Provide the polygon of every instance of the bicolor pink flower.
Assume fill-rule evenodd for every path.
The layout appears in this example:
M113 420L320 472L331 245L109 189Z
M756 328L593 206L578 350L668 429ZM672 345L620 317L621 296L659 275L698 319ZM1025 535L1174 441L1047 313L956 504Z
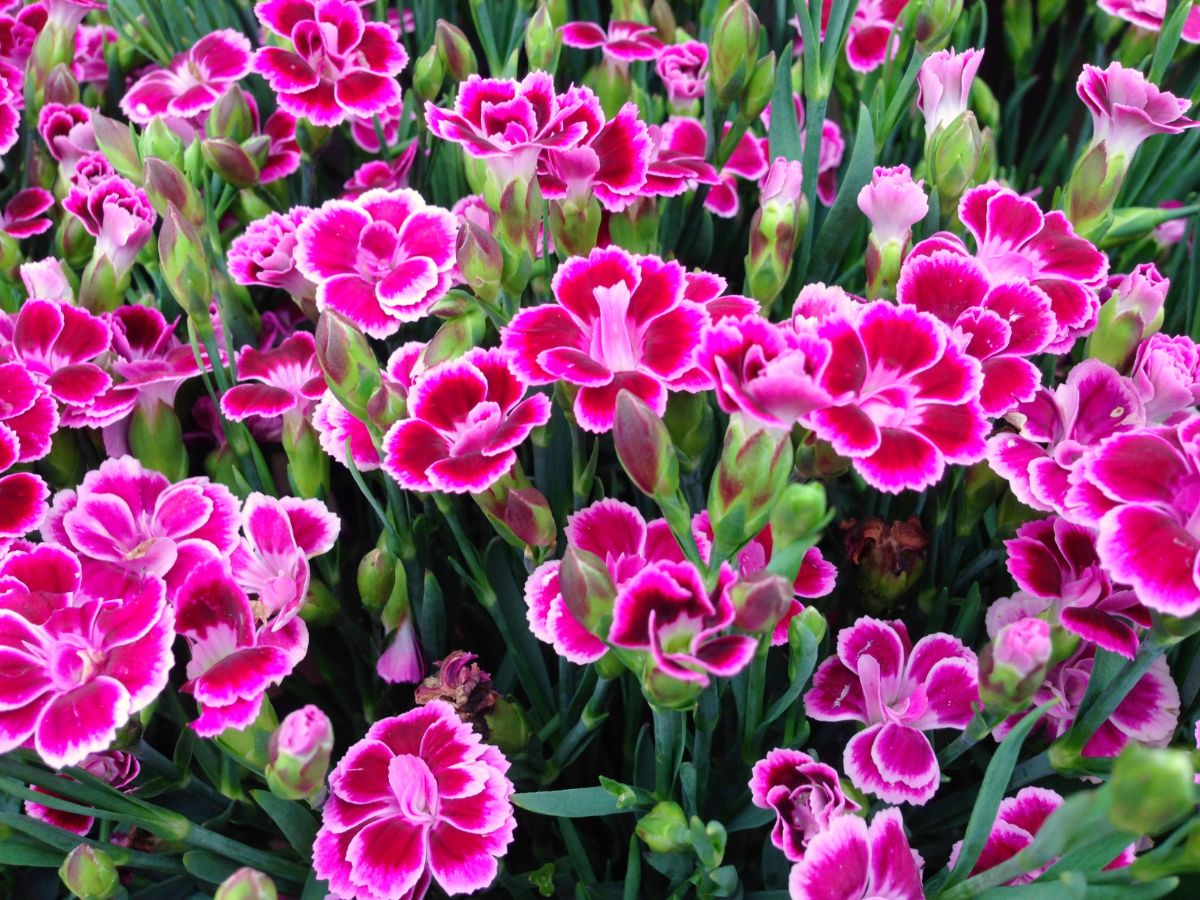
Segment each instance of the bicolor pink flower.
M967 49L960 53L951 49L944 49L934 53L923 62L917 75L918 87L918 106L925 119L927 135L932 135L937 128L948 125L967 110L971 87L984 55L983 49Z
M1131 157L1143 141L1156 134L1177 134L1200 124L1184 115L1191 106L1190 101L1162 90L1152 83L1138 70L1114 61L1104 70L1085 64L1077 83L1077 92L1092 117L1093 129L1092 144L1104 143L1109 157L1120 156Z
M768 173L767 141L747 131L740 140L719 173L717 182L713 184L705 199L705 207L718 216L728 218L736 216L740 208L740 198L738 192L738 177L755 183ZM670 151L684 158L707 159L707 135L701 122L687 117L672 117L662 127L662 141Z
M55 402L46 389L19 363L0 364L0 473L18 463L30 462L41 458L49 452L52 436L58 426L59 419Z
M369 154L378 154L386 147L394 145L399 137L401 125L404 117L404 104L397 102L368 118L352 116L349 121L351 137L357 145ZM377 121L383 136L382 141L376 128Z
M40 260L22 263L19 268L21 280L30 298L58 301L70 305L74 305L75 297L73 288L66 274L61 261L51 256Z
M856 319L834 318L819 326L819 335L830 343L832 354L818 381L834 403L810 414L811 429L842 455L852 458L857 470L871 486L887 492L926 488L941 479L947 462L969 464L983 459L988 425L978 399L982 380L979 363L954 343L947 328L927 313L881 301L863 306Z
M172 663L173 617L161 580L147 578L111 598L93 595L92 586L82 580L79 560L66 549L43 545L9 552L0 562L0 666L4 671L0 683L0 753L25 745L32 746L47 765L56 768L79 764L91 753L106 750L130 716L148 706L165 686Z
M286 429L289 422L294 426L308 417L315 403L326 390L325 377L317 360L315 341L311 333L299 331L287 338L277 347L262 351L250 346L243 347L238 356L236 369L239 382L223 394L220 401L223 414L232 421L243 421L252 416L267 418L283 417Z
M243 79L250 72L252 59L250 40L241 32L231 29L222 29L207 34L189 49L175 56L166 68L155 68L135 81L120 100L120 108L132 122L142 125L148 124L156 115L192 119L206 114L229 88Z
M255 52L254 70L264 77L278 96L279 107L299 118L305 118L319 126L338 126L349 116L370 117L401 101L401 92L397 77L407 64L408 56L392 29L385 24L365 21L361 7L350 0L264 0L255 5L255 13L263 27L290 42L292 47L266 46Z
M520 82L503 79L485 79L473 74L461 84L452 110L443 110L427 102L425 109L427 123L434 136L459 144L468 155L484 159L503 184L515 178L528 182L534 177L541 152L548 149L565 150L587 143L603 126L605 119L597 97L587 88L572 88L562 94L556 94L552 76L545 72L533 71Z
M109 25L90 25L84 24L77 29L75 35L75 54L71 64L73 74L80 84L100 84L107 81L109 70L106 53L107 47L118 42L118 32Z
M343 199L354 199L373 189L394 190L408 187L409 174L415 161L419 143L414 140L394 160L370 160L358 168L343 186Z
M90 118L90 109L82 104L68 104L48 103L42 108L38 118L37 129L52 157L69 176L73 172L76 164L84 155L98 151Z
M55 206L54 194L42 188L32 187L17 192L8 202L0 213L0 230L17 240L43 233L53 227L51 219L42 215Z
M1200 347L1189 337L1155 333L1137 347L1129 378L1143 401L1146 423L1151 424L1176 424L1192 415L1200 401Z
M1140 427L1145 421L1142 401L1133 383L1108 366L1096 360L1084 360L1070 371L1066 381L1052 389L1038 388L1032 400L1018 405L1013 414L1020 423L1019 431L997 433L987 442L987 458L992 469L1008 481L1013 493L1022 503L1036 509L1067 515L1067 495L1072 473L1091 449L1109 436Z
M992 182L969 190L960 201L959 216L976 243L975 256L995 283L1025 278L1048 295L1057 321L1056 335L1047 352L1060 353L1070 349L1075 340L1095 327L1099 307L1098 288L1103 285L1108 269L1108 258L1087 240L1077 235L1066 217L1058 210L1043 214L1034 201ZM969 256L963 240L941 231L913 247L913 256L927 255L939 249Z
M111 378L93 361L110 348L111 330L103 320L78 307L47 300L30 299L23 304L15 316L0 316L0 360L20 363L37 381L45 386L64 412L84 407L111 385Z
M375 671L380 678L389 684L417 684L423 679L425 668L419 642L411 615L405 615L393 631L385 636L387 646L376 661Z
M278 109L267 118L261 133L270 139L266 158L259 170L259 181L264 185L283 178L298 170L301 162L301 151L296 138L296 117L282 109Z
M230 563L234 578L240 587L257 597L256 616L259 620L270 620L273 632L286 627L296 616L306 600L311 580L310 559L328 552L334 545L340 530L340 520L319 499L275 498L255 492L247 497L241 515L243 536L232 552Z
M856 787L887 802L922 805L934 796L940 782L940 769L926 731L944 728L965 729L978 703L978 664L974 653L953 636L938 633L925 636L913 646L903 623L864 617L838 634L837 654L820 664L804 700L808 716L818 721L858 721L867 725L846 744L843 769Z
M686 41L665 47L657 55L656 70L667 91L669 101L673 104L685 106L703 97L707 86L707 72L709 57L708 45L698 41Z
M136 402L151 407L159 403L172 407L179 387L186 381L212 368L203 350L199 364L192 346L181 341L175 333L176 322L168 322L156 308L141 306L122 306L108 315L112 337L110 370L121 379L110 391L122 396L130 411ZM117 397L103 406L116 406Z
M1161 428L1136 430L1110 437L1086 457L1073 479L1069 498L1089 521L1098 521L1097 551L1101 563L1113 579L1132 586L1145 606L1175 616L1188 616L1200 609L1200 582L1195 575L1200 568L1200 529L1196 523L1196 512L1200 504L1200 418L1194 417L1176 429Z
M653 675L706 687L710 682L710 676L733 677L749 663L757 646L757 639L749 635L727 633L737 615L728 591L736 577L728 564L722 564L715 587L709 591L696 567L690 562L661 561L648 564L623 584L616 594L608 640L614 646L649 654L648 664Z
M228 270L232 279L239 284L250 286L257 285L282 289L297 298L314 298L317 291L316 285L297 270L296 263L297 230L313 211L309 207L297 206L284 213L272 212L263 218L251 222L242 233L231 242L227 257Z
M596 24L589 22L570 22L560 28L563 44L570 47L584 49L601 48L605 58L621 65L627 65L632 62L657 59L663 51L664 45L658 37L654 26L625 21L611 21L606 31Z
M511 800L513 786L506 774L510 764L496 747L489 745L441 699L402 714L375 722L363 739L351 747L328 778L330 795L322 811L323 822L313 847L313 866L318 878L328 881L332 893L345 900L367 896L384 900L407 900L422 897L432 881L448 894L470 893L489 886L498 874L498 858L504 856L516 826Z
M73 32L88 14L94 11L104 11L107 7L107 0L47 0L47 22L65 32Z
M755 313L739 318L727 318L705 329L697 356L697 365L706 372L715 388L718 405L727 413L742 413L771 428L788 429L798 422L807 422L810 413L829 404L832 399L820 383L831 354L830 344L811 331L776 325Z
M77 188L82 197L77 203L78 207L86 213L86 198L94 187L109 178L115 177L117 173L107 158L102 152L97 151L84 154L76 163L74 170L70 177L70 183L73 190Z
M190 725L200 737L213 737L227 729L244 730L258 717L267 688L279 684L307 654L308 632L303 620L295 617L280 629L257 624L248 596L229 573L222 559L211 557L191 569L175 593L176 631L187 640L191 654L182 691L193 695L201 713Z
M530 384L548 384L560 380L578 387L573 409L580 428L593 433L608 432L613 426L617 394L628 389L661 415L665 411L668 389L694 366L696 349L707 317L703 307L684 299L685 279L681 265L652 256L635 257L619 247L609 247L567 260L556 272L551 285L556 302L521 310L502 332L502 345L516 372Z
M772 750L754 766L749 786L753 803L763 809L773 810L776 817L770 840L792 862L800 862L810 841L829 829L834 820L845 814L855 814L861 807L853 799L845 797L836 769L815 760L808 754L798 750L781 748Z
M39 33L47 21L47 10L43 3L32 3L28 5L17 3L14 16L7 11L0 12L0 59L23 71L25 68Z
M421 491L479 492L487 489L511 469L516 460L515 448L527 438L532 430L550 420L551 400L542 393L526 397L528 383L511 365L508 356L498 349L486 350L476 349L424 372L415 382L408 396L408 418L395 423L383 440L384 470L405 489Z
M193 545L211 555L227 557L235 547L239 517L238 502L226 487L199 476L173 484L159 472L144 468L137 460L127 456L106 461L86 475L77 490L62 490L55 496L52 511L43 531L45 539L79 554L87 580L115 594L121 586L150 576L164 578L172 590L186 574Z
M938 251L911 259L902 268L897 285L898 301L933 315L950 327L958 344L971 356L979 360L983 378L979 400L984 413L990 417L1002 416L1022 402L1032 399L1041 382L1041 372L1029 358L1044 351L1055 336L1056 322L1048 295L1026 281L992 282L978 260L943 251Z
M123 177L115 175L98 182L85 192L77 183L63 201L63 208L77 217L87 232L96 238L95 253L110 261L118 276L128 272L142 248L152 236L157 216L144 192Z
M1083 757L1114 758L1130 741L1154 747L1166 747L1170 742L1178 724L1180 709L1180 695L1164 657L1158 657L1113 712L1082 748ZM1070 657L1050 670L1043 685L1035 692L1031 705L1038 706L1057 700L1037 726L1052 741L1068 733L1078 715L1093 667L1095 647L1084 645ZM1001 723L993 733L997 741L1003 740L1020 719L1019 714Z
M802 861L793 866L789 880L789 892L792 900L924 900L921 878L924 862L919 853L910 847L899 810L891 807L876 814L869 826L863 817L848 814L837 817L828 828L812 839Z
M707 140L697 141L698 133L690 126L672 123L690 121L685 119L672 119L662 126L652 125L647 128L650 141L646 179L641 191L644 197L677 196L702 184L713 186L721 181L717 170L706 160Z
M1023 524L1014 538L1005 542L1008 553L1007 568L1021 590L1013 597L995 601L987 613L988 633L994 636L1002 626L1026 616L1048 616L1069 631L1108 650L1133 659L1139 646L1138 628L1150 627L1149 615L1132 590L1114 582L1100 562L1096 549L1096 537L1092 530L1055 516Z
M1157 33L1161 31L1167 12L1167 0L1098 0L1097 6L1106 13L1130 23L1144 30ZM1192 8L1185 19L1181 35L1184 40L1193 43L1200 43L1200 9Z
M618 589L649 564L660 561L683 562L684 556L664 519L656 519L648 523L633 506L611 498L599 501L569 516L565 530L568 544L598 557L605 565L614 585ZM608 648L602 639L586 629L565 604L559 585L560 561L554 560L542 564L527 579L524 592L530 629L539 640L551 644L560 655L572 662L582 665L594 662L604 656Z
M874 167L871 182L862 188L857 199L859 208L869 221L873 235L880 246L892 240L907 246L911 233L912 226L924 219L930 206L924 188L924 180L914 181L909 169L905 164L894 167Z
M450 287L450 273L454 265L457 222L449 211L428 205L416 191L405 189L393 191L372 190L353 200L331 200L309 214L297 229L296 270L316 284L318 309L331 309L343 315L370 336L382 338L392 335L405 323L422 319Z
M117 790L127 793L133 791L129 786L140 772L140 763L133 754L123 751L107 750L89 754L78 764L79 768ZM91 830L95 821L93 817L49 807L32 800L25 800L24 805L25 813L32 818L81 836L86 836ZM48 789L31 785L31 791L53 797L59 797ZM76 780L60 772L58 777L71 781Z
M6 547L13 539L22 537L40 526L48 511L47 501L50 495L50 490L40 476L26 472L17 472L0 476L0 548Z
M20 132L21 112L24 107L23 87L24 79L22 70L0 58L0 157L4 156L17 143Z
M846 51L847 60L851 68L859 72L869 72L877 68L895 53L899 37L898 22L909 0L859 0L848 29ZM826 19L830 13L824 12Z
M611 211L619 211L641 196L648 170L651 141L646 125L639 119L637 105L627 102L615 116L604 123L594 136L568 149L548 149L541 155L538 167L539 185L544 196L553 199L571 198L585 202L593 193L603 207Z

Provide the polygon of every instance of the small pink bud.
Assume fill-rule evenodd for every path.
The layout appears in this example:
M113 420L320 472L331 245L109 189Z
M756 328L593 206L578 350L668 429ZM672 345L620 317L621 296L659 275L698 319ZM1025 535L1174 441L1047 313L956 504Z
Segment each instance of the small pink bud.
M756 634L761 634L770 631L789 609L794 592L792 585L783 577L764 571L760 571L751 576L741 579L732 586L730 594L736 613L733 625L739 629Z
M983 49L969 49L960 53L950 50L942 50L931 55L922 65L918 73L918 106L925 119L927 136L932 134L937 128L947 125L967 110L971 86L983 57Z
M1003 627L980 655L980 695L986 705L1000 711L1014 711L1023 707L1041 684L1048 669L1053 651L1052 630L1048 622L1039 618L1026 617Z
M248 867L244 867L232 873L217 889L212 900L277 900L277 889L272 879L263 873Z
M618 457L633 482L643 493L656 498L673 497L679 487L679 468L676 453L669 433L661 418L641 400L628 391L622 390L618 396L613 429L614 443Z
M288 799L301 799L310 797L322 788L329 766L334 740L332 727L326 714L314 705L308 705L287 716L271 736L268 746L267 783L273 794Z

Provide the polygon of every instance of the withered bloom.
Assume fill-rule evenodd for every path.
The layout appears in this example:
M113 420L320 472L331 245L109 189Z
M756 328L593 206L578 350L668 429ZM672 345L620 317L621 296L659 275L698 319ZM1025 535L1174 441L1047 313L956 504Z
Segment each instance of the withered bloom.
M848 560L858 568L866 606L873 613L884 613L914 585L924 571L928 539L919 519L914 517L888 524L876 516L863 520L851 519L841 522Z
M475 654L456 650L435 664L436 670L415 689L414 699L418 705L425 705L436 700L443 700L451 704L461 719L468 723L487 739L490 730L485 717L494 709L499 696L492 688L492 677L480 668Z

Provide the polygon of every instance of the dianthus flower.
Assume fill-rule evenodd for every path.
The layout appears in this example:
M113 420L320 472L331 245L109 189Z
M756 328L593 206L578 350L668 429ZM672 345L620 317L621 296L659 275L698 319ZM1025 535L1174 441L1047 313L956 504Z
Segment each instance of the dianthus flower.
M221 29L205 35L190 48L174 57L166 68L155 68L140 77L126 92L120 102L121 109L132 122L142 125L148 124L155 116L171 116L183 119L192 119L206 114L229 88L239 82L251 71L251 41L241 32L231 29Z
M754 766L750 785L752 800L757 807L775 811L775 822L771 835L772 842L792 862L802 861L809 842L829 829L834 820L845 814L856 813L860 808L858 803L844 795L837 772L831 766L818 762L803 751L781 748L772 750Z
M792 900L906 900L923 900L925 895L921 883L923 859L909 844L899 810L892 808L877 812L869 826L863 817L848 814L840 816L811 841L802 861L793 866L789 881L789 890Z

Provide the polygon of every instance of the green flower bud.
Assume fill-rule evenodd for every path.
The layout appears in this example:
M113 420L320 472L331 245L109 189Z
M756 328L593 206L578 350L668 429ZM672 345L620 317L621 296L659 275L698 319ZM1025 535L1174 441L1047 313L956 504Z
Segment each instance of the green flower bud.
M318 360L330 389L344 408L362 421L368 421L368 403L382 383L379 362L366 337L347 320L335 312L325 311L319 316L315 337Z
M693 471L701 464L712 443L715 419L709 396L704 393L689 393L680 391L671 393L663 419L679 456L682 471Z
M44 96L46 103L70 104L79 102L80 94L79 86L68 65L61 63L52 68L46 80Z
M443 19L438 19L435 30L435 45L448 75L457 82L465 81L468 76L478 71L478 64L473 50L467 37L460 29Z
M500 245L490 232L467 220L459 230L456 252L458 268L467 284L477 297L489 303L495 302L499 294L503 275L504 260Z
M104 154L117 172L137 184L142 184L142 160L138 150L136 134L132 126L107 117L92 109L91 120L97 147Z
M163 279L174 297L198 328L206 332L212 329L209 306L212 297L210 264L207 259L200 234L174 204L169 203L159 234L159 256Z
M930 54L946 47L963 8L963 0L924 0L918 13L914 31L919 49L926 54Z
M161 158L147 155L143 168L142 185L149 201L159 215L165 217L171 205L179 210L187 221L198 228L203 226L206 214L205 205L197 192L179 168Z
M210 138L217 137L227 139L239 144L254 135L253 117L249 105L241 88L237 85L233 85L219 98L209 113L205 128L205 135Z
M219 885L212 900L277 900L278 894L273 880L266 875L247 866L237 870Z
M184 162L184 142L165 122L162 117L155 117L144 128L138 143L138 152L143 160L151 157L155 157L178 169L182 169Z
M187 452L183 442L182 427L173 407L160 400L154 400L149 404L138 403L130 419L128 438L131 452L145 467L161 472L174 482L180 481L187 477L189 468Z
M657 499L674 497L679 488L679 468L676 453L669 433L661 418L643 401L630 392L622 390L618 395L613 428L613 439L618 458L629 477L642 492Z
M776 54L772 52L758 60L742 93L739 103L739 116L746 121L756 120L769 104L774 91L776 72Z
M1000 107L997 98L985 81L978 77L973 80L970 95L970 104L985 127L993 129L998 128L1000 115Z
M311 797L323 788L326 774L329 768L334 741L333 730L327 715L316 706L308 705L289 714L271 736L268 745L268 762L265 771L268 786L273 794L287 800L297 800Z
M639 820L635 829L638 838L643 841L652 852L661 853L675 853L690 849L690 831L684 812L678 804L671 801L661 801Z
M573 200L549 200L549 222L555 248L567 256L587 256L596 245L601 222L601 209L598 200L593 196L589 196L580 203Z
M665 0L654 0L649 11L650 23L656 27L659 39L666 43L675 43L677 23L670 3Z
M487 329L487 316L481 309L476 309L446 321L438 330L428 343L422 355L422 362L426 368L431 368L439 363L459 357L482 342Z
M1131 741L1124 749L1114 765L1110 782L1113 799L1109 812L1109 820L1118 828L1136 835L1154 836L1166 831L1191 815L1196 809L1195 772L1190 753L1181 750L1150 748Z
M527 24L524 43L526 55L531 70L542 70L553 74L557 67L562 41L561 35L554 23L547 5L543 1Z
M758 59L758 50L761 23L746 0L736 0L717 21L712 35L710 58L710 84L720 105L727 107L737 100L749 81L753 71L754 61Z
M696 682L682 681L665 674L653 665L644 665L641 685L644 695L651 704L659 709L672 710L688 710L694 706L702 690ZM638 654L648 660L649 654Z
M651 253L658 246L659 216L657 206L653 198L638 198L621 212L610 214L608 222L610 237L613 243L633 253Z
M128 272L119 275L109 258L100 254L94 254L81 278L78 299L80 305L94 313L100 313L114 310L123 303L125 293L129 286L131 277Z
M1019 71L1027 71L1030 61L1028 57L1033 45L1033 4L1028 0L1003 0L1003 30L1010 57L1016 62Z
M559 571L559 583L563 600L571 614L590 631L596 634L607 634L611 621L611 615L616 592L604 560L571 544L564 554Z
M930 137L926 149L926 158L932 184L938 191L943 219L947 221L956 213L959 198L973 182L984 152L984 140L973 112L969 110L962 113L948 124L937 128Z
M374 617L381 613L392 591L398 575L396 557L383 548L374 548L364 555L357 569L357 586L363 607Z
M330 458L320 445L319 438L313 426L303 417L285 421L282 436L282 444L289 462L288 471L296 496L304 498L315 498L324 493L327 497L330 492L329 474L330 468Z
M824 488L818 483L789 483L773 505L769 517L774 548L769 570L781 575L791 583L795 579L807 550L817 542L830 517Z
M259 177L258 167L241 145L231 140L223 138L207 138L201 142L201 151L206 165L222 179L238 188L248 188L258 183Z
M87 844L79 844L67 855L59 869L59 875L63 883L70 892L81 900L105 900L115 896L121 885L116 867L111 858L104 850Z
M436 46L430 46L427 51L418 58L414 66L413 75L413 86L417 93L422 99L432 102L440 95L447 71Z
M759 427L740 414L731 415L724 441L722 455L710 484L708 510L714 533L714 558L727 558L733 551L762 530L788 482L793 463L793 454L790 436L787 432Z
M528 715L521 705L507 698L496 696L490 710L484 714L489 742L500 748L503 753L510 758L524 751L528 746L535 731Z
M1112 208L1123 184L1130 160L1121 154L1110 157L1106 143L1100 142L1092 145L1077 162L1064 191L1063 206L1076 231L1089 239L1098 240L1106 233L1113 218Z

